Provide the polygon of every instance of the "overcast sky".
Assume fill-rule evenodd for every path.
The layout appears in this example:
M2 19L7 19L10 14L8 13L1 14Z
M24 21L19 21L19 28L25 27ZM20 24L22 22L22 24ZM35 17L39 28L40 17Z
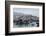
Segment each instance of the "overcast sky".
M37 8L15 8L14 7L13 12L22 13L31 15L36 16L40 17L39 16L39 9Z

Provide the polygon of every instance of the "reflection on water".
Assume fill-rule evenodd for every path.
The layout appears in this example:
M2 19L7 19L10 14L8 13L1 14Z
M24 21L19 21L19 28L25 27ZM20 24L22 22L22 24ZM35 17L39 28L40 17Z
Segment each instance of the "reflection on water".
M40 25L35 22L31 22L33 23L25 24L17 24L17 26L14 22L14 28L17 27L38 27Z

